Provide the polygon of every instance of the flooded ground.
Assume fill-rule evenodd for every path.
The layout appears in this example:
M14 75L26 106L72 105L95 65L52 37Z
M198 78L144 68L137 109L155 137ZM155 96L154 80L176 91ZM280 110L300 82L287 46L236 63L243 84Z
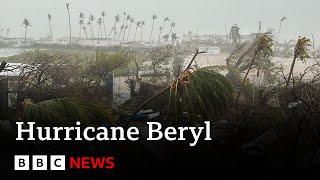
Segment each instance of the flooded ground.
M224 54L223 53L216 55L202 54L198 55L197 60L196 58L195 62L198 67L219 66L226 66L226 61L225 61L228 56L228 54ZM305 73L305 72L308 67L313 65L317 63L316 59L311 58L309 59L304 60L306 61L297 60L294 67L294 72L293 72L295 76L298 76ZM289 73L293 57L291 58L273 57L271 61L279 67L283 67L283 72L286 76ZM185 58L184 66L185 66L189 63L192 58L193 54ZM313 77L313 74L310 72L305 75L306 80L307 79ZM255 74L254 70L251 74L251 75ZM250 79L250 74L249 77Z
M22 52L23 51L19 48L3 48L5 49L0 48L0 57L7 57L11 56L16 55Z

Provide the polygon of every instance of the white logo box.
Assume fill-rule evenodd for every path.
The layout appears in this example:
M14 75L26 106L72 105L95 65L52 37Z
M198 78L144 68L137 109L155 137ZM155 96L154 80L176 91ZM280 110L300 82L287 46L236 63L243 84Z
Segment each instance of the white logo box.
M49 155L51 156L45 155L15 155L14 158L14 170L21 171L33 170L37 171L46 170L54 170L52 171L61 170L65 170L65 156L63 155Z

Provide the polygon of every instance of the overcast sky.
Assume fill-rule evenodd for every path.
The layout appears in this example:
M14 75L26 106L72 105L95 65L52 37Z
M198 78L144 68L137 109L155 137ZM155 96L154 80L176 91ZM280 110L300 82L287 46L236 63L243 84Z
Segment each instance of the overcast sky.
M320 5L320 0L69 0L70 4L72 23L72 32L77 37L79 33L78 17L80 12L97 16L104 10L107 14L106 23L111 27L115 14L121 14L125 11L138 20L145 20L147 28L151 25L151 18L153 14L157 14L161 20L167 16L172 21L177 24L176 31L179 35L187 33L190 30L202 34L206 33L217 34L225 34L225 24L229 29L232 24L238 24L241 29L241 33L244 34L257 31L259 21L261 19L263 31L271 28L278 29L281 17L286 16L288 20L283 23L282 39L295 38L300 35L311 36L312 32L315 35L316 41L320 41L320 22L319 24L320 13L319 9ZM32 25L30 29L30 36L36 38L46 36L49 32L47 16L49 12L53 17L52 24L54 37L68 36L68 26L67 13L65 5L66 0L0 0L0 26L11 30L11 36L18 36L22 37L24 30L22 24L24 18L29 19ZM148 28L145 32L149 32Z

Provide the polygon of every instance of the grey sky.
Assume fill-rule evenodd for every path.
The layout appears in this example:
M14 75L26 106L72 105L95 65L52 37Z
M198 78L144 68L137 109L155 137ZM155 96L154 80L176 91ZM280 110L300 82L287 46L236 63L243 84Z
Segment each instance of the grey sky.
M282 39L294 38L300 35L304 35L309 36L314 33L316 40L320 41L320 24L318 23L320 2L319 0L69 0L72 19L73 32L76 37L79 33L78 16L79 12L83 12L87 14L91 13L96 16L100 15L102 11L106 11L108 15L106 21L109 28L113 23L113 17L117 14L122 14L125 10L136 19L145 20L148 28L151 23L151 18L152 14L156 14L162 19L167 16L177 24L176 30L179 35L185 33L189 30L196 32L198 27L199 33L204 34L204 33L225 34L225 24L229 27L235 23L239 25L243 34L256 31L258 27L258 21L261 20L263 24L263 30L270 28L278 29L280 18L285 15L288 19L284 24L282 34ZM48 35L48 27L47 14L50 13L54 17L52 22L54 37L66 36L68 34L67 19L67 14L65 6L65 0L0 0L0 26L5 28L9 27L11 30L11 36L16 35L22 37L24 31L22 25L23 18L27 18L31 21L30 36L37 38ZM147 28L146 33L150 31Z

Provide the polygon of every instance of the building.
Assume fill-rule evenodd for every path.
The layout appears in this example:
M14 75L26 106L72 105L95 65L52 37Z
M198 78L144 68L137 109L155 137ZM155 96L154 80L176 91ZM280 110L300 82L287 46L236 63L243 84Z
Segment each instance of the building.
M30 66L25 64L19 63L7 63L5 69L1 72L0 73L0 112L5 112L11 109L15 109L17 107L18 93L19 93L18 88L18 84L22 73L27 71L27 67L31 67Z
M209 46L200 46L199 48L199 52L205 52L205 54L216 55L220 54L221 50L219 47Z

